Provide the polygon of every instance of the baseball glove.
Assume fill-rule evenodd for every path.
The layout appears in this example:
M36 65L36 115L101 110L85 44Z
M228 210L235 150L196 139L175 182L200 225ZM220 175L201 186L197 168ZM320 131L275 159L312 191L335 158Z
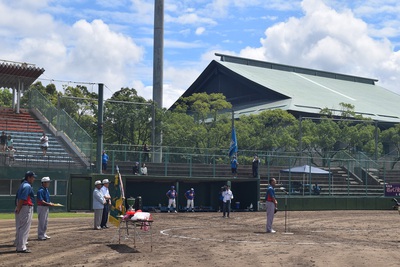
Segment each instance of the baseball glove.
M279 208L275 208L274 213L274 214L277 213L278 209Z

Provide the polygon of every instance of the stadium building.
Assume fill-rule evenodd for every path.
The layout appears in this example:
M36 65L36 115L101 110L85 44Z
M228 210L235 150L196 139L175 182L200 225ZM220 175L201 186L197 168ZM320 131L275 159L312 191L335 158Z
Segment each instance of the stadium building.
M265 110L278 109L285 110L297 117L319 117L321 110L327 108L335 115L340 115L342 111L339 103L352 104L355 108L355 113L378 122L393 124L400 122L400 110L397 105L400 101L400 95L377 85L375 79L342 74L274 63L220 54L215 54L220 57L220 61L213 60L185 92L181 97L187 97L195 93L222 93L233 106L236 119L242 115L256 114Z

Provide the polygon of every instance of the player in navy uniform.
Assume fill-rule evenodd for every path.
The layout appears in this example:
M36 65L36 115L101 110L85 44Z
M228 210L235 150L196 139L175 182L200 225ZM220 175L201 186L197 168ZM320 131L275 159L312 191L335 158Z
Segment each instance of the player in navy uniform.
M168 212L172 211L171 210L171 205L173 208L175 213L177 213L176 206L176 201L177 193L174 186L171 186L171 189L166 193L166 197L167 195L169 201L168 202Z
M187 200L187 205L186 210L189 211L191 209L192 212L194 212L194 201L195 193L193 188L189 189L191 190L186 191L185 196L185 197Z

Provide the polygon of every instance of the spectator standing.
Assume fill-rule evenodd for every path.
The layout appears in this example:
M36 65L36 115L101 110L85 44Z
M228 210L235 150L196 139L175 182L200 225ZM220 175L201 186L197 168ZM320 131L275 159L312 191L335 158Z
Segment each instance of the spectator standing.
M38 224L38 240L39 240L43 241L51 238L47 234L48 217L49 211L49 207L54 205L50 200L50 194L48 189L51 181L49 177L43 177L41 180L41 184L42 184L37 193L37 202Z
M266 213L267 217L266 232L269 233L276 233L276 231L272 229L272 226L275 212L277 209L277 205L278 203L275 197L275 190L274 188L276 184L276 179L272 177L269 181L269 185L267 190L266 199Z
M190 211L194 212L194 203L195 193L193 188L191 188L191 189L185 192L185 197L187 201L187 204L186 211L192 210Z
M175 213L177 213L176 207L176 203L177 193L174 186L171 186L171 188L166 194L166 195L168 199L168 212L172 211L171 210L171 207L173 207Z
M236 156L233 156L233 157L231 161L231 170L234 177L235 178L237 178L237 172L238 162L236 158Z
M229 218L230 216L231 205L231 201L233 198L233 194L231 190L230 191L230 186L226 185L223 192L222 191L223 201L223 215L224 219L225 217Z
M6 145L8 150L10 147L13 147L13 140L11 136L12 135L8 135Z
M102 217L104 206L106 202L104 197L101 191L102 183L100 180L96 180L98 181L95 181L95 188L93 192L93 200L94 220L94 230L100 230L102 229L100 225L101 225Z
M255 155L252 163L252 173L254 178L258 177L258 170L260 163L260 161L257 155Z
M149 154L150 150L146 143L143 145L143 151L144 157L143 161L148 162L149 160Z
M138 175L139 173L139 162L136 162L134 166L133 167L133 173L134 175Z
M141 172L142 175L147 175L148 173L147 167L146 167L145 163L142 163Z
M8 151L8 156L9 164L7 164L11 167L13 165L11 164L15 162L15 157L16 149L12 146L7 149Z
M109 210L111 202L111 197L109 191L109 183L110 183L108 179L104 179L102 182L103 186L101 187L101 191L104 197L105 201L104 207L103 209L102 218L100 226L103 229L109 228L107 225L109 214Z
M109 158L109 156L107 155L105 150L103 150L102 155L102 173L106 173L107 169L107 165Z
M36 177L35 173L31 171L25 172L25 179L20 185L18 190L16 196L17 203L15 211L16 221L16 249L17 253L29 253L31 252L26 246L30 230L33 214L34 193L32 185Z
M47 137L44 131L40 140L40 146L42 150L43 154L43 156L47 156L46 155L49 145L48 135Z
M5 152L6 148L7 136L5 132L3 130L2 133L0 137L0 141L1 151L4 152Z

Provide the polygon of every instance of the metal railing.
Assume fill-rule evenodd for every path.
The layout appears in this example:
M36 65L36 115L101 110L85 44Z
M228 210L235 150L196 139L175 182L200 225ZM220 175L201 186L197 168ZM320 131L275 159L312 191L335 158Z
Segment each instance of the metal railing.
M47 125L49 128L52 127L58 131L57 134L60 132L64 133L68 138L71 143L74 144L83 155L83 157L90 159L92 155L92 148L93 140L87 132L72 118L63 110L59 110L38 91L33 89L31 92L29 105L31 109L34 108L40 112L47 120Z

